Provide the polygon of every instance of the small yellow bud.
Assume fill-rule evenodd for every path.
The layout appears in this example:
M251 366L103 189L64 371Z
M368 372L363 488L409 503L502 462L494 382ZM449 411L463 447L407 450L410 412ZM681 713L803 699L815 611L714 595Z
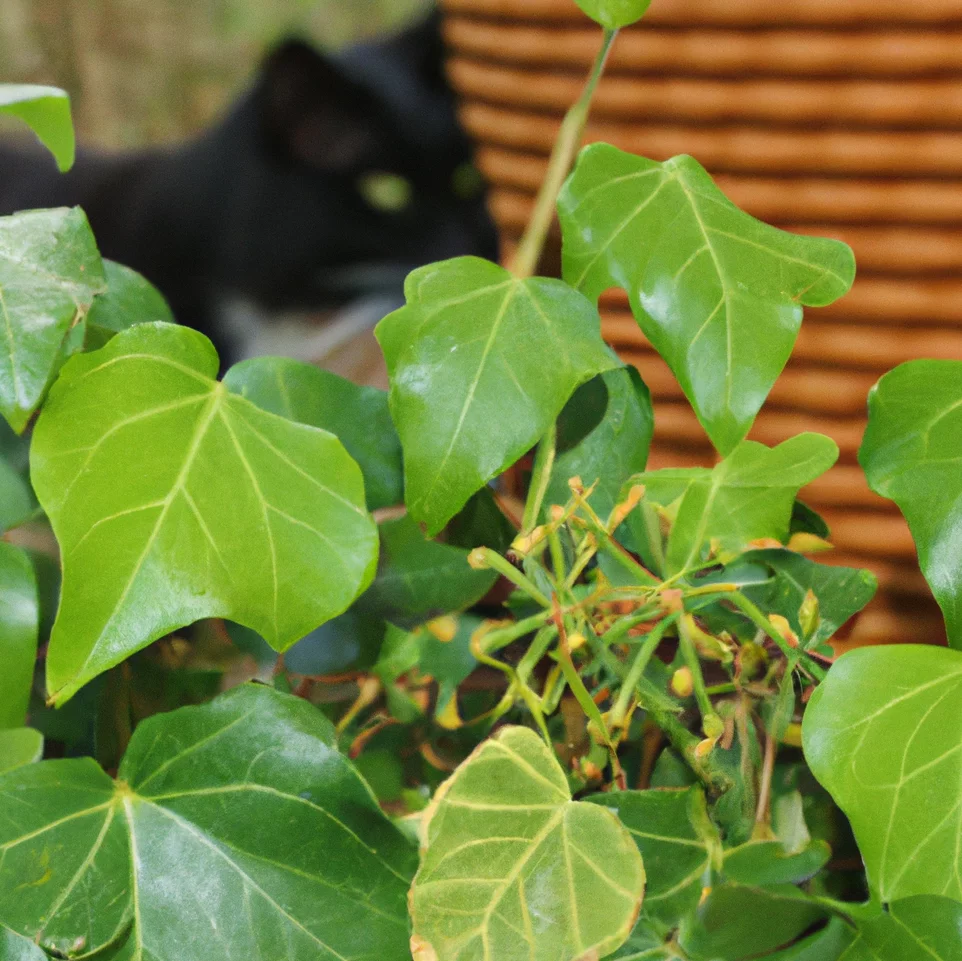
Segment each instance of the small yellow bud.
M477 570L485 570L489 569L489 564L487 554L489 549L482 547L472 550L468 557L468 563L471 568Z
M687 667L682 667L674 672L671 681L671 689L674 694L679 697L684 698L691 696L693 689L693 678L691 670Z
M813 591L809 589L799 609L799 621L804 637L807 639L814 633L818 626L820 619L819 601Z
M784 616L777 614L770 614L769 620L774 628L777 630L780 635L791 647L798 647L798 639L787 620Z
M443 643L447 643L453 640L457 633L458 623L455 617L447 615L428 622L425 626L430 633L439 641Z
M570 651L578 650L586 644L586 637L581 633L573 633L568 636L568 647Z

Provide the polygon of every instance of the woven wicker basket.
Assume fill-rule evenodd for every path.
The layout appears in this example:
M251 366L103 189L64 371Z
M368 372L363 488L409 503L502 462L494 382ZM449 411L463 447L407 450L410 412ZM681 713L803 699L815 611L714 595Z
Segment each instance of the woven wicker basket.
M940 617L918 570L912 539L896 508L869 492L855 458L864 428L866 393L882 373L908 358L962 356L962 0L725 0L656 0L643 25L622 31L599 91L587 136L657 159L688 152L705 164L734 202L778 227L844 239L855 248L860 274L852 293L833 307L808 313L793 357L750 436L771 445L805 429L832 435L843 452L838 466L802 494L830 523L837 548L831 561L870 567L880 576L881 594L851 630L852 643L935 640L944 635ZM576 98L600 38L571 0L445 0L451 76L464 98L464 120L481 145L480 164L495 186L493 205L508 247L516 241L525 223L564 109ZM603 300L604 334L622 355L639 367L657 402L654 465L710 462L713 454L669 370L653 352L628 311L626 298L610 295Z

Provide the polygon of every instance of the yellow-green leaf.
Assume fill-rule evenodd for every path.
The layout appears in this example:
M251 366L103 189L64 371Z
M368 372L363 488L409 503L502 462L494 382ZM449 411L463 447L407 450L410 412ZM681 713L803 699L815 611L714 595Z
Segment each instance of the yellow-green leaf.
M601 806L573 801L562 768L541 739L527 728L507 727L479 747L439 791L425 818L423 858L411 892L414 956L419 961L565 961L601 957L617 949L628 936L640 909L645 879L641 856L627 831L615 815Z
M373 578L377 552L376 526L366 511L361 471L334 435L263 411L215 381L218 359L208 339L188 328L161 323L136 326L116 335L102 350L69 360L50 395L35 430L31 454L32 482L49 517L62 551L64 577L60 608L53 628L47 662L47 682L55 701L63 701L94 676L161 636L204 617L225 617L254 629L280 651L346 609Z

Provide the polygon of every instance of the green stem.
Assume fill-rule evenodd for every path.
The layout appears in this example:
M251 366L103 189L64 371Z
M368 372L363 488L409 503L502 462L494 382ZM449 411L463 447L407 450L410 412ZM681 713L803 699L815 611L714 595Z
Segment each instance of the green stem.
M707 691L697 651L684 618L679 621L679 628L680 648L686 665L690 670L692 677L694 693L703 719L715 711Z
M666 736L677 752L682 756L693 772L708 790L711 795L716 797L722 795L733 786L733 781L726 772L716 767L711 754L699 758L697 750L700 740L687 729L672 712L651 704L641 703L649 718Z
M679 615L675 614L662 620L651 632L646 638L641 648L638 652L619 693L618 699L610 715L613 727L619 727L624 720L636 688L648 664L669 628L678 620Z
M489 568L496 571L510 581L537 603L546 608L551 608L551 601L520 571L507 560L496 552L488 548L480 548L472 552L472 557L476 555L483 557L484 564Z
M528 496L523 516L522 533L529 534L537 526L544 498L550 481L556 454L556 443L557 433L556 424L552 423L539 444L535 458Z
M519 278L531 277L536 271L554 217L557 200L581 144L592 100L603 71L617 31L606 29L601 47L579 100L568 111L561 126L531 218L517 250L510 270Z
M793 668L803 657L805 662L804 668L819 681L824 680L828 672L807 656L802 650L791 647L785 639L758 607L739 591L734 591L724 595L724 598L733 604L753 622L755 626L773 640L779 647Z
M606 632L601 636L606 646L610 648L614 644L621 642L634 627L653 619L664 610L658 605L650 605L631 615L624 617L618 621Z

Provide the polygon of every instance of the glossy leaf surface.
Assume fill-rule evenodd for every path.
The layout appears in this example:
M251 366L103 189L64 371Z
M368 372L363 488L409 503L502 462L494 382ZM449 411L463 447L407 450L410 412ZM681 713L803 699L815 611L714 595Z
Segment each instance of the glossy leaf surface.
M804 752L812 771L850 819L872 886L886 903L920 894L944 895L962 901L962 799L959 788L962 777L962 653L922 645L855 649L838 660L807 706L803 727Z
M647 11L651 4L651 0L576 0L580 8L590 17L598 23L610 29L617 29L634 23L642 18Z
M19 727L15 728L0 729L0 774L21 766L34 763L40 760L42 755L44 742L42 734L32 728Z
M24 723L33 677L38 641L39 619L39 605L36 578L28 556L19 547L0 541L0 666L0 729L20 727Z
M682 790L621 791L590 796L587 800L604 806L615 812L632 836L643 858L648 879L644 904L644 916L661 920L670 924L697 907L703 889L710 880L712 867L720 861L721 841L709 818L704 795L699 787Z
M839 956L838 961L948 961L962 957L962 904L945 898L920 896L906 899L891 905L890 911L874 919L860 922L857 934L846 951ZM824 961L820 957L811 961ZM825 961L836 961L833 957Z
M66 171L74 164L75 140L72 121L69 96L60 88L38 85L16 84L1 84L0 89L0 112L17 117L28 125L45 146L51 151L61 171Z
M32 480L62 548L64 575L62 597L47 660L48 687L56 700L65 700L85 682L162 635L204 617L224 616L256 630L280 651L343 611L370 581L376 564L376 528L365 509L361 472L335 436L267 413L215 382L218 359L208 340L193 330L168 324L147 324L117 334L103 350L73 358L65 367L38 421L31 451Z
M363 387L315 366L287 358L263 357L244 361L232 367L223 380L229 389L269 412L334 433L359 465L364 475L367 504L370 510L396 505L403 502L403 473L400 442L389 414L387 392L371 387Z
M710 541L724 551L739 553L757 539L772 538L782 542L787 540L793 505L799 489L829 469L838 457L838 449L832 440L820 434L801 434L773 448L751 441L744 441L726 458L713 468L691 468L669 469L638 475L628 483L642 483L646 489L646 501L667 507L678 502L677 513L669 537L666 562L669 575L687 569L701 562Z
M632 475L644 470L654 429L654 420L649 391L634 368L624 368L603 374L579 388L565 407L559 419L559 450L545 498L545 505L564 504L570 499L569 479L579 475L586 487L597 484L590 500L592 507L600 517L605 519L618 501L622 486ZM577 429L568 423L584 417L586 413L601 408L599 421L583 436L570 441L565 437L566 431Z
M402 626L413 626L438 616L470 607L485 595L497 579L496 572L474 570L467 564L468 550L426 539L410 515L379 524L381 547L376 578L362 600L365 608L376 611L387 620Z
M788 852L780 841L750 841L726 851L722 869L726 879L740 883L758 886L801 883L815 876L827 863L831 856L831 848L825 841L815 840L805 845L800 851Z
M962 460L962 362L928 360L907 362L884 376L873 389L869 398L869 422L858 457L872 489L895 502L907 519L916 544L920 565L944 614L951 645L962 649Z
M23 938L6 928L0 927L0 961L48 961L48 957L42 950L29 940Z
M752 218L727 200L698 162L684 155L659 163L625 153L604 143L586 147L558 202L564 237L564 278L593 299L614 285L626 290L639 325L674 372L716 448L726 455L743 439L790 354L802 320L802 307L828 305L849 291L856 268L851 250L841 242L786 233Z
M0 456L0 534L7 530L17 526L30 516L34 509L34 505L29 486L23 478Z
M528 729L507 727L479 747L438 792L423 827L425 846L411 896L414 956L417 960L560 961L606 956L624 942L634 923L643 896L644 870L637 849L616 815L596 805L573 802L562 768L540 738Z
M465 256L425 267L410 274L405 284L406 305L380 322L376 331L391 378L390 409L404 449L406 503L412 516L433 536L462 508L470 496L522 456L543 435L580 383L618 364L601 339L598 311L586 298L559 281L540 278L520 280L490 262Z
M105 289L105 279L99 254L85 214L78 208L26 212L0 218L0 412L18 433L22 431L41 400L52 377L61 361L63 342L72 325L83 320L97 294Z
M814 632L807 642L807 646L816 647L825 642L847 621L870 602L877 589L877 579L870 571L859 569L819 564L799 554L786 550L770 549L745 553L742 559L748 563L758 562L769 566L774 571L772 580L756 587L750 586L744 589L745 593L769 613L778 613L786 618L799 638L805 636L799 618L799 611L809 590L813 591L819 601L819 622Z
M138 726L114 783L91 760L43 762L0 777L0 922L48 947L63 951L81 944L88 952L111 944L132 927L123 956L135 961L182 961L186 956L220 960L278 956L279 946L290 961L403 959L407 946L406 896L416 853L380 811L367 786L335 748L332 725L310 704L262 686L246 685L206 705L152 718Z
M103 264L107 287L105 292L96 298L86 318L86 332L85 345L87 349L96 349L104 345L114 334L140 323L155 322L175 323L173 315L162 294L141 275L128 267L105 259Z

